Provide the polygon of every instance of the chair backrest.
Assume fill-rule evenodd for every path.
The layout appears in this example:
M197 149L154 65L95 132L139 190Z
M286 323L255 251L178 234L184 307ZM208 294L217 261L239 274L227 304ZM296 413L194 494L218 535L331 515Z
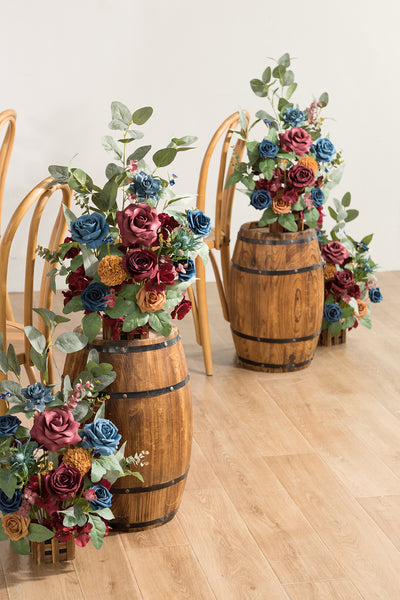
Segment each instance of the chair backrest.
M64 216L63 205L70 208L72 196L72 191L68 186L59 184L49 187L53 179L49 176L29 192L16 209L8 224L3 236L0 247L0 263L1 267L0 288L0 330L3 334L4 348L7 343L7 322L8 316L6 308L7 288L7 278L11 247L16 233L27 211L35 204L31 220L27 239L24 294L24 315L23 326L33 325L34 276L39 227L44 210L50 198L57 190L61 190L61 202L57 217L55 221L47 247L52 251L56 250L59 244L63 241L67 226ZM55 265L39 258L43 268L41 280L39 301L37 307L51 309L53 297L53 292L51 288L48 273ZM38 318L38 327L48 340L49 332L42 320ZM28 340L25 336L25 356L30 357L30 345Z
M6 176L14 143L15 136L16 112L11 108L0 113L0 135L4 127L6 127L2 143L0 147L0 227L1 223L2 204L5 184Z
M227 189L225 189L226 182L233 171L234 161L241 161L245 147L245 139L238 137L234 147L231 146L232 137L239 126L240 120L239 112L236 112L231 115L222 123L213 136L205 153L201 167L197 192L197 208L204 212L206 201L206 190L210 163L219 140L225 135L222 145L216 194L216 204L214 228L215 228L215 248L219 250L224 240L229 240L233 199L236 185L232 185ZM249 121L249 115L247 111L243 111L246 121L246 134Z

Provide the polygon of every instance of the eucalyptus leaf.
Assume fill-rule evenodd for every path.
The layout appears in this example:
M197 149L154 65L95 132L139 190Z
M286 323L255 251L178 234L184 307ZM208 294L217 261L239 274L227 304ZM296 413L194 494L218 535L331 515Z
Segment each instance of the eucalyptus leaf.
M291 212L286 214L280 214L278 218L278 221L282 227L292 232L296 232L297 230L297 224L294 216Z
M266 86L262 80L258 79L252 79L250 82L250 86L252 90L257 96L262 97L266 97L268 94L268 86Z
M106 176L108 180L109 180L116 175L123 173L124 171L123 167L115 164L116 163L109 163L106 168L105 173Z
M84 269L87 276L93 278L97 274L98 260L93 252L84 245L80 244L83 260Z
M147 146L142 146L136 149L127 159L127 163L132 160L133 161L138 161L143 159L151 149L151 145L145 145Z
M122 152L117 143L112 136L103 136L101 141L103 146L106 151L112 155L113 159L117 160L121 160L122 158Z
M350 192L346 192L343 197L341 202L344 207L348 207L350 205L351 201L351 194Z
M105 403L103 402L97 411L95 415L95 420L98 419L104 419L105 417Z
M33 346L31 346L30 351L30 358L34 365L41 373L45 373L47 370L48 357L47 354L45 354L37 352Z
M7 351L7 358L9 370L10 370L17 376L19 376L21 371L17 356L14 347L10 344Z
M48 309L44 308L33 308L33 311L37 313L42 319L44 323L47 327L51 328L52 324L55 320L56 316L54 312Z
M290 65L290 55L287 53L283 54L278 60L278 64L281 65L283 65L285 67L289 67Z
M102 519L93 514L88 517L89 522L92 524L92 528L89 534L90 538L91 538L92 542L96 549L100 549L103 543L106 530L106 525Z
M30 548L29 541L25 538L21 538L20 540L14 541L10 540L10 542L11 546L16 553L23 555L28 555L31 553Z
M82 301L80 295L74 297L64 306L63 311L66 314L70 314L68 313L82 311L83 309Z
M88 339L85 335L77 332L64 332L57 338L54 345L59 349L64 352L68 354L83 349L87 345Z
M44 353L47 345L45 336L36 328L33 326L25 326L24 329L26 335L32 347L40 354Z
M133 113L132 118L133 123L137 124L138 125L142 125L147 122L150 117L152 116L153 112L153 108L151 107L145 107L138 109Z
M7 374L9 370L9 367L6 353L2 350L0 352L0 370L5 374Z
M329 101L329 96L327 92L325 92L321 94L319 98L319 102L321 102L322 106L323 107L327 106L327 105Z
M48 169L54 180L54 183L66 184L68 183L69 175L69 170L67 166L51 165L48 168Z
M97 312L92 312L85 315L82 319L82 326L83 332L87 338L89 342L93 341L101 330L102 320L100 316Z
M99 364L99 355L98 351L94 348L92 348L89 352L88 354L87 363L89 362L93 362L97 364Z
M149 317L149 324L151 328L162 335L166 337L171 333L170 316L165 310L161 310L150 314Z
M270 82L271 78L271 68L269 67L267 67L264 71L262 75L262 81L264 84L268 84Z
M172 163L176 156L177 152L176 148L165 148L156 152L153 156L153 161L156 167L163 167L167 166Z
M125 125L124 129L129 127L131 120L131 114L130 110L126 106L126 105L118 101L113 101L111 104L111 114L113 120L118 120L122 121Z
M114 179L110 179L104 186L100 194L100 200L102 201L103 205L106 210L110 210L114 208L116 204L116 200L118 192L118 185ZM85 262L85 257L84 260Z
M54 537L54 532L44 526L40 524L31 522L29 526L27 539L33 542L42 542L50 539Z

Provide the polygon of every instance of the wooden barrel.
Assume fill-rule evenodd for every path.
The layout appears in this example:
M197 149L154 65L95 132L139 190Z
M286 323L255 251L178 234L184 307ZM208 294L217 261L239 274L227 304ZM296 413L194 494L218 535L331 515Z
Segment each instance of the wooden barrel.
M323 314L324 294L323 267L315 230L311 229L294 233L271 233L268 227L260 228L254 223L246 223L240 228L232 258L230 282L230 321L233 338L240 365L249 369L271 372L295 371L307 367L311 362L318 342Z
M106 417L114 422L126 443L125 457L144 450L150 452L146 458L149 464L137 469L143 474L144 484L132 476L121 478L112 486L113 498L112 508L115 518L111 527L121 530L138 530L151 528L169 522L177 512L183 492L189 467L192 441L192 405L188 371L179 333L175 328L167 339L151 331L149 338L124 341L105 340L97 338L84 350L67 356L64 372L69 374L71 379L84 370L89 349L94 348L99 352L100 362L110 362L117 374L116 381L105 390L111 397L106 402Z

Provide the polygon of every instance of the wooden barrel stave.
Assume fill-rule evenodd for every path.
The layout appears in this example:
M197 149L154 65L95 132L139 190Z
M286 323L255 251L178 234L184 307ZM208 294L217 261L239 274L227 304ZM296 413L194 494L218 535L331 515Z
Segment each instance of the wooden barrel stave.
M84 370L89 349L93 347L99 351L100 362L110 362L117 373L117 379L105 390L111 397L106 403L106 416L116 424L123 440L127 440L125 457L144 450L149 451L148 464L138 470L143 474L144 484L132 476L125 477L114 484L112 509L116 518L111 525L116 529L146 529L160 525L171 519L179 507L189 469L192 438L192 406L188 372L180 338L175 328L167 339L152 333L149 339L143 340L116 341L96 339L84 350L67 357L64 372L73 376Z
M248 369L272 372L300 370L310 364L317 344L322 319L323 299L323 279L321 257L315 232L311 230L295 233L269 233L268 228L259 228L248 222L240 230L232 258L230 289L231 315L231 328L239 362Z

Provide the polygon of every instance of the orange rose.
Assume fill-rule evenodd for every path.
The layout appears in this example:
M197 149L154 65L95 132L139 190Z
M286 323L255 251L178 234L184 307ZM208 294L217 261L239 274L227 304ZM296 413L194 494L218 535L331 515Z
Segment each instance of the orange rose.
M157 293L154 291L147 291L143 285L137 294L136 298L137 304L140 309L143 313L147 312L150 313L155 312L161 309L164 305L166 301L166 297L164 293Z
M30 522L30 519L26 517L16 513L9 513L1 518L2 524L4 531L11 541L17 541L27 536Z
M272 199L271 209L277 214L286 214L291 212L291 203L289 202L285 202L279 194Z
M358 310L356 314L355 312L355 316L359 318L362 318L366 316L368 312L368 306L364 301L357 299Z

